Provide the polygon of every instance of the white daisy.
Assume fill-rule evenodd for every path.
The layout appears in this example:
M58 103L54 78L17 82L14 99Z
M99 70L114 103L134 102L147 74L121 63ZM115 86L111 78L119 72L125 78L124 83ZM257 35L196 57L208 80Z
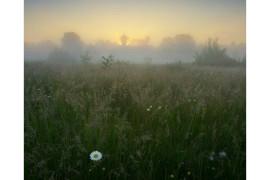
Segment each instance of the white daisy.
M101 153L97 151L93 151L90 155L90 159L94 161L97 161L101 159L102 158L102 154Z

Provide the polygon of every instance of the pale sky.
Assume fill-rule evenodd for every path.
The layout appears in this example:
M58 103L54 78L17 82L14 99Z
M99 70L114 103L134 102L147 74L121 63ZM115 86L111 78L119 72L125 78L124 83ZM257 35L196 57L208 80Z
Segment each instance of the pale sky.
M221 43L228 44L232 42L239 43L246 43L246 4L245 0L25 0L24 34L25 42L37 42L49 40L59 43L64 33L72 31L77 33L85 43L93 43L99 39L108 40L114 42L118 42L120 36L124 33L131 38L144 39L146 35L151 37L150 44L154 45L158 45L164 37L174 36L177 34L191 34L198 43L206 41L210 37L218 37Z

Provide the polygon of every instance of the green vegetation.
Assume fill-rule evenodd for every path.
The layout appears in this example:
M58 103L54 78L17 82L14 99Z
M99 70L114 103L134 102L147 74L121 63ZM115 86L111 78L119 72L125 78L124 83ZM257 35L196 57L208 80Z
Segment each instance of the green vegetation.
M199 65L216 66L245 66L245 59L242 60L242 62L238 62L237 60L230 57L226 54L226 49L221 47L218 43L218 40L216 39L212 40L210 37L207 42L203 45L202 50L200 53L196 52L194 59L195 59L195 63Z
M105 71L102 65L85 66L81 65L68 65L34 62L25 63L25 74L24 78L25 90L25 101L24 108L25 112L24 157L25 179L137 179L143 180L158 179L246 179L246 93L245 68L239 67L224 68L177 64L173 65L147 65L113 64ZM91 161L89 155L96 150L103 154L103 158L97 162ZM223 152L220 157L219 152Z
M85 65L86 65L90 64L91 60L91 56L90 58L88 50L85 54L80 56L81 60L81 63Z
M107 57L102 56L102 60L103 68L106 69L112 65L113 63L114 62L115 62L114 56L112 55L110 55Z

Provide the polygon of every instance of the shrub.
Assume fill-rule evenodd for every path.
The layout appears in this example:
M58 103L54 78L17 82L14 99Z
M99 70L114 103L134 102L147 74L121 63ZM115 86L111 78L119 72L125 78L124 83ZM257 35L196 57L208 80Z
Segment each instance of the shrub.
M111 66L112 64L115 60L114 61L114 56L112 55L110 55L107 57L102 56L103 61L102 59L103 68L105 69Z
M219 44L217 39L212 40L210 37L208 40L203 46L201 53L196 53L194 59L195 57L195 63L200 65L219 66L232 66L239 65L239 63L234 59L230 57L226 54L226 50L225 48L221 48Z

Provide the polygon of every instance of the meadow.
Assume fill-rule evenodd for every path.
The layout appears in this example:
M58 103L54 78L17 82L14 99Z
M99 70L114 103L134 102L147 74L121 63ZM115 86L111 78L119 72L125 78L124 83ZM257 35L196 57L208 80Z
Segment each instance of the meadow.
M171 179L246 179L246 71L244 67L213 67L179 64L149 65L121 64L115 64L105 69L100 65L63 64L39 62L25 62L24 67L24 173L25 179L124 179L132 180ZM95 150L100 151L103 156L101 160L96 162L92 161L88 155Z

